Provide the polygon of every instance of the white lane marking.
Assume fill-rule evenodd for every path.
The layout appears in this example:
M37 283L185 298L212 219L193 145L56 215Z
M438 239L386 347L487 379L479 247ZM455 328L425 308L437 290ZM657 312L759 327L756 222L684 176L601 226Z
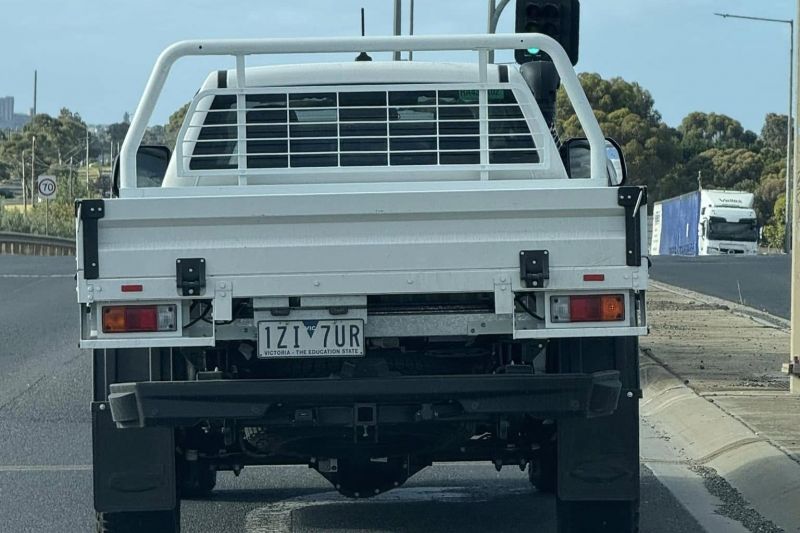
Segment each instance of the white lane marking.
M52 274L48 275L44 274L0 274L0 278L7 278L16 279L20 278L27 279L52 278L74 278L74 274Z
M92 471L92 465L0 465L0 472L51 472L74 471Z
M457 502L481 502L489 500L497 495L476 487L416 487L412 488L398 488L368 499L355 500L345 497L334 491L302 496L281 501L250 511L245 517L245 533L290 533L292 526L292 513L305 507L334 504L367 505L394 503ZM504 495L516 492L530 492L527 488L520 491L506 491Z

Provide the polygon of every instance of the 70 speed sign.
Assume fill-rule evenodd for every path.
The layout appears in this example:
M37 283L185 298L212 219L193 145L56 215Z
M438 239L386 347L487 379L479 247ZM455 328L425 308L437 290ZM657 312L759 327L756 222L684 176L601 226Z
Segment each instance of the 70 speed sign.
M56 194L57 188L55 176L41 175L37 177L37 188L39 199L48 199L53 198Z

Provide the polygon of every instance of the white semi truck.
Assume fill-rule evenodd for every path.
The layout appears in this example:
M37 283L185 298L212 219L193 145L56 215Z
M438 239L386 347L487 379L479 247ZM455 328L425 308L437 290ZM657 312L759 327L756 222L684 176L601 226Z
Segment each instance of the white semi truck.
M81 321L81 346L94 351L93 441L94 500L100 532L178 531L181 497L210 493L219 470L238 472L248 465L310 465L348 497L364 498L390 490L433 462L483 460L526 468L537 489L557 493L559 532L638 532L638 336L646 333L646 189L622 185L624 166L609 163L606 143L566 53L554 39L538 34L213 41L180 42L159 57L124 142L115 198L82 200L77 207L77 290ZM174 150L139 145L171 65L184 56L234 56L237 68L212 72L191 102ZM474 51L476 63L368 62L246 67L245 58L254 55L406 51ZM569 141L559 151L535 96L537 72L548 65L557 71L588 138ZM488 62L489 51L515 48L544 50L553 62L512 67Z
M652 233L650 251L650 255L682 255L686 256L707 255L758 255L759 231L756 212L753 208L754 194L741 191L713 190L702 189L673 198L654 203Z

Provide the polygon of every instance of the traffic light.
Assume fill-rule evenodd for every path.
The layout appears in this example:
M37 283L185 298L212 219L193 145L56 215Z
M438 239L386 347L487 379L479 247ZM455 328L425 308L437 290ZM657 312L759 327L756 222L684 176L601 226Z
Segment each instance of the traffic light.
M555 39L564 47L573 64L577 63L578 59L580 4L579 0L516 0L516 33L542 33ZM520 64L532 61L540 61L549 60L548 55L539 49L515 50L515 60Z

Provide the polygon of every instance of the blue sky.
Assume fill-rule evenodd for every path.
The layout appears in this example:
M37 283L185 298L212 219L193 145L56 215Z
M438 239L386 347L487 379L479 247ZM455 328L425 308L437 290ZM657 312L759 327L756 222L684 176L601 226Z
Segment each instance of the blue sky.
M39 111L53 114L64 106L78 112L91 124L118 121L125 111L134 111L154 59L170 42L191 38L227 38L355 35L359 30L359 7L367 8L367 33L374 36L391 33L391 0L71 0L1 0L0 11L0 96L15 95L17 112L26 112L32 103L32 80L34 67L39 71ZM788 105L788 25L721 19L712 14L717 11L785 19L793 18L793 0L582 0L581 60L577 69L637 81L651 92L666 122L675 127L686 114L695 110L729 114L749 128L759 132L766 112L785 113ZM485 32L487 0L416 0L415 34ZM154 121L163 123L170 112L189 99L209 71L232 66L226 58L185 60L176 67ZM499 32L513 31L513 0L501 20Z

